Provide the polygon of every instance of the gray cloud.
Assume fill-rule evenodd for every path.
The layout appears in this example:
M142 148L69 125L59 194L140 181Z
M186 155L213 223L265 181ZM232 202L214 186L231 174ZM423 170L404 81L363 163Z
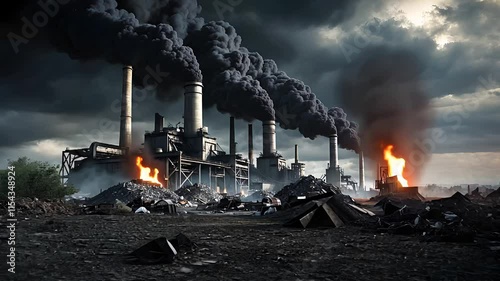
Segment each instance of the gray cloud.
M304 80L327 107L341 106L339 80L345 68L354 68L363 63L363 57L377 57L379 50L404 49L413 53L420 64L422 86L430 98L439 99L451 93L458 96L477 91L482 86L478 77L491 77L491 81L500 81L498 54L499 48L498 14L500 5L494 1L469 1L455 0L447 6L438 5L433 11L431 23L424 27L414 27L397 18L381 19L379 32L363 33L365 24L381 13L390 13L394 1L289 1L251 1L245 0L224 15L242 37L242 44L250 50L258 52L264 57L273 59L289 75ZM83 128L90 131L99 127L99 122L105 118L118 123L119 114L110 109L112 102L121 96L121 68L98 61L75 62L65 55L49 51L36 39L25 46L19 56L13 56L9 43L3 39L0 43L0 75L1 117L21 111L25 118L0 117L0 130L15 130L16 136L7 141L0 139L0 146L5 149L43 139L66 139L70 144L78 143ZM449 138L445 143L436 145L432 153L481 152L500 151L500 139L494 128L500 127L498 108L481 106L457 127L438 116L433 127L443 129ZM138 141L148 122L151 126L154 111L162 112L172 124L182 121L182 108L179 101L167 100L160 102L150 97L134 107L134 122ZM293 157L293 143L301 144L301 159L313 161L322 161L321 151L326 148L326 142L322 138L312 141L303 139L298 132L279 130L278 149L288 158ZM205 123L224 146L227 141L227 116L213 111L206 111ZM355 46L355 37L362 34L369 42L347 61L338 42ZM220 19L214 10L213 1L200 0L202 16L209 20ZM11 23L19 20L18 13L9 13L0 24L3 36L10 29ZM450 43L439 49L434 37L451 34ZM254 122L256 150L260 148L260 122ZM246 138L244 133L239 139L239 149L246 151ZM333 38L324 38L322 31L332 29ZM246 133L245 122L238 121L242 131ZM342 157L353 157L347 152L341 152ZM498 100L499 96L492 96L491 100ZM108 140L112 141L112 135L107 135Z

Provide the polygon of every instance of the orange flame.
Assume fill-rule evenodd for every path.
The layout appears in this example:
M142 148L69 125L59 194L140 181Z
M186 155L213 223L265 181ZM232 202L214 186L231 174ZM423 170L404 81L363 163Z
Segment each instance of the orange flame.
M393 145L389 145L385 148L384 153L384 159L387 161L388 165L388 172L389 176L397 176L398 181L400 182L403 187L408 187L408 182L403 176L403 172L405 165L405 161L403 158L399 158L395 157L392 153Z
M153 183L162 186L162 184L158 179L159 170L156 168L154 168L154 174L155 175L151 176L151 168L147 167L144 167L142 164L143 158L139 156L136 159L136 165L139 169L140 173L140 179L144 181Z

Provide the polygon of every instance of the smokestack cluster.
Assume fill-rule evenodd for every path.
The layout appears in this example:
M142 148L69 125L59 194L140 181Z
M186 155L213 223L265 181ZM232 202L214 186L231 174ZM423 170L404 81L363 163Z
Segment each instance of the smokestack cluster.
M230 144L230 155L235 155L236 153L236 149L235 132L235 119L232 115L230 118L230 136L229 140Z
M254 161L253 140L253 126L252 124L248 124L248 151L249 165L252 166L254 165Z
M184 85L185 90L184 97L185 95L184 110L184 133L185 137L196 137L203 126L203 117L202 98L202 94L203 84L200 82L189 82Z
M336 168L339 166L338 163L338 138L336 134L334 134L329 137L330 145L329 157L330 161L330 167L335 169Z
M276 153L276 142L275 125L275 121L273 120L263 121L263 156L266 157L274 156Z
M120 126L119 141L119 146L121 147L130 149L132 146L132 66L124 66L123 69L122 99L121 104Z
M55 49L68 54L71 58L84 61L91 60L103 60L113 64L131 65L134 69L134 86L145 87L154 87L159 98L172 100L172 82L183 84L187 81L203 82L205 89L204 106L216 105L219 111L230 113L233 117L251 121L256 119L261 121L274 120L283 128L293 130L298 129L305 137L313 139L319 136L328 136L335 133L340 135L339 144L343 148L357 150L357 142L355 126L348 126L344 115L330 114L330 110L322 103L305 83L289 76L279 68L273 60L263 58L260 54L250 51L241 44L242 40L230 24L223 21L204 23L204 19L199 16L201 9L196 0L177 0L143 1L120 0L118 5L117 0L72 0L59 7L60 9L42 32L48 32L47 36L39 36L40 40L48 38ZM201 124L200 96L185 94L187 104L185 109L192 114L185 115L185 128L187 137L195 135ZM281 118L286 112L275 113L279 110L287 110L286 115L291 117L285 120Z

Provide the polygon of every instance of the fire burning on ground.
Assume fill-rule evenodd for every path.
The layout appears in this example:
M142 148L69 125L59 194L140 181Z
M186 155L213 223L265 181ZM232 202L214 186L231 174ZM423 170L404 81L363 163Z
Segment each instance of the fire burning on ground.
M388 164L388 172L389 176L396 176L400 184L404 187L408 187L408 181L403 177L403 173L405 166L405 160L402 158L395 157L392 153L393 145L388 145L384 150L384 158L387 162Z
M158 179L159 170L156 168L154 168L154 173L152 177L151 174L151 168L147 167L144 167L142 164L143 158L139 156L136 159L136 165L139 169L140 174L139 177L143 181L163 186L161 182Z

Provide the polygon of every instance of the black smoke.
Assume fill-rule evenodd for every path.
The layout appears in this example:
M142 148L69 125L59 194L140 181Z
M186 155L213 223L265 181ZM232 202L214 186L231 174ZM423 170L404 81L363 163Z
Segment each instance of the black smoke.
M275 62L243 47L241 38L229 23L221 21L204 24L204 19L196 15L202 10L195 0L157 0L139 1L123 0L118 2L114 0L74 0L60 6L60 10L44 31L49 42L58 50L67 54L73 59L82 61L95 60L103 60L113 64L133 65L134 69L134 85L141 87L153 86L159 97L172 97L172 82L204 81L204 106L216 106L219 110L246 120L258 119L262 121L275 118L281 127L287 129L297 129L306 137L313 139L319 136L328 136L334 133L339 133L339 145L343 148L358 150L359 142L356 132L356 125L347 121L345 113L340 114L336 108L330 110L322 103L305 83L289 76L278 68Z
M425 133L431 124L432 114L430 107L430 101L421 82L421 76L424 68L415 54L406 50L375 47L371 49L364 49L359 62L345 69L339 79L340 90L345 108L361 121L362 150L366 156L383 164L383 148L388 145L394 145L393 153L405 159L412 178L416 178L429 151L421 150L418 144L426 137Z
M230 23L222 21L210 22L200 27L205 20L196 16L201 10L196 0L156 0L142 1L120 0L119 4L132 10L142 19L151 23L166 22L174 26L181 36L187 33L184 44L192 48L199 62L204 78L204 106L211 106L216 105L219 111L229 113L235 116L246 120L257 119L263 121L275 118L282 128L289 129L297 129L306 137L313 139L318 136L328 136L335 133L339 134L339 147L359 151L359 138L357 134L357 124L346 120L347 115L339 108L328 109L316 96L309 87L299 80L289 77L285 72L281 71L273 60L265 59L259 54L255 52L251 52L242 46L242 39Z
M133 65L135 72L135 77L141 77L141 79L135 79L134 83L139 86L159 86L159 91L166 90L161 87L167 87L150 77L158 73L169 73L169 80L190 81L201 81L202 77L197 60L191 49L183 45L182 39L177 36L177 32L168 24L155 24L142 23L131 13L117 7L117 2L113 0L74 0L64 4L58 4L54 1L59 9L43 28L37 29L41 34L37 34L34 40L46 39L58 51L66 53L73 59L82 61L97 60L103 60L113 64ZM37 1L30 1L24 14L28 19L33 18L31 11L42 11ZM21 52L24 44L18 44ZM11 41L16 39L10 37Z
M343 114L337 114L338 109L329 110L316 96L309 87L299 80L290 77L284 72L279 70L277 65L273 60L265 59L258 53L249 51L241 45L242 39L228 22L219 21L217 22L210 22L203 26L200 30L191 32L185 39L185 44L193 49L200 63L204 78L204 83L212 88L215 92L226 84L234 82L227 80L214 78L227 71L240 73L234 76L224 75L229 79L244 77L253 83L262 93L261 88L268 94L270 100L264 95L260 96L262 104L268 102L269 106L273 106L276 113L276 120L283 129L297 129L306 137L313 139L319 136L328 136L335 133L341 134L339 144L343 148L359 151L359 139L356 132L357 126L346 120L347 115L340 109ZM207 102L218 103L214 95L209 94ZM238 91L226 93L230 95L239 95Z
M191 31L200 29L204 24L204 19L198 16L202 9L196 0L124 0L118 0L119 7L128 11L133 11L136 17L142 22L147 22L153 24L160 24L164 23L168 24L174 28L180 38L184 38Z

